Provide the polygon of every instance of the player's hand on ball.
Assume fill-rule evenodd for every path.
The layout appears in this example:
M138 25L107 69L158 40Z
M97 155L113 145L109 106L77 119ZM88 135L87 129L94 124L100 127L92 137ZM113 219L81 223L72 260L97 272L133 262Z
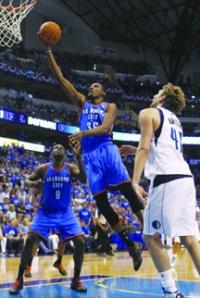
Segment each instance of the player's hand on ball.
M47 49L50 49L51 46L50 43L45 42L42 37L42 35L40 31L39 32L38 30L37 35L39 39Z
M62 33L61 27L56 23L52 21L50 21L43 23L40 27L38 33L37 33L40 40L47 48L51 46L52 45L56 44L61 39Z

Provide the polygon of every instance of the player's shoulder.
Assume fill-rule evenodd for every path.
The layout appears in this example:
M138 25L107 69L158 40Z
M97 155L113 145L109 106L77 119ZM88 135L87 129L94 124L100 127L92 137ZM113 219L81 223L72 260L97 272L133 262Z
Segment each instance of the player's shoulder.
M36 171L41 173L44 174L49 166L51 164L49 163L45 163L40 165L36 168Z
M151 118L158 117L159 115L159 110L157 108L149 107L151 108L146 108L140 111L139 116L139 118L145 118L149 119Z
M117 105L113 102L107 102L107 109L112 110L117 110Z
M42 163L44 164L40 164L38 167L38 168L45 169L49 167L51 163Z

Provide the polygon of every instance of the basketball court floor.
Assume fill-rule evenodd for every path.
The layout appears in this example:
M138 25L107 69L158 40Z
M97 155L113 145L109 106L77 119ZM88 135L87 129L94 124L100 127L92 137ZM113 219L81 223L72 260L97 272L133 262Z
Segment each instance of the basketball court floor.
M71 277L73 274L73 263L72 256L68 255L64 257L63 262L68 273L68 276L64 278L60 276L56 269L52 266L56 256L35 257L32 270L32 278L25 278L25 288L15 297L32 298L93 298L132 298L136 297L141 298L152 298L163 297L160 287L160 281L149 256L148 252L144 252L144 261L139 272L135 272L132 268L132 261L127 252L117 253L113 256L100 257L95 254L86 254L82 274L82 278L88 289L87 293L78 293L69 289ZM188 255L185 250L181 250L178 255L177 261L174 269L174 273L178 282L179 287L186 297L200 297L200 284L198 275ZM19 260L19 258L0 258L0 298L6 298L11 297L8 290L10 286L16 277Z

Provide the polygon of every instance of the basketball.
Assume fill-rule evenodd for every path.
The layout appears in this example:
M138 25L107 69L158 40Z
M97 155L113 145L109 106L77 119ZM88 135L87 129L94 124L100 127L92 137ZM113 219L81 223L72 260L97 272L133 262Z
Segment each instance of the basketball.
M60 27L57 23L50 21L42 24L39 30L38 35L41 41L48 45L52 45L57 43L60 39L62 35L62 31Z

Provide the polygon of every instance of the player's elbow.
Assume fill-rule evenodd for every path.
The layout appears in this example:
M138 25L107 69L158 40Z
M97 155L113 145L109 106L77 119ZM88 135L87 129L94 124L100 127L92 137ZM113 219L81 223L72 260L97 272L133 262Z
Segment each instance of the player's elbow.
M104 134L108 132L109 132L110 128L111 127L109 127L105 125L106 126L103 125L101 130L102 134Z
M137 153L141 152L142 153L146 155L148 155L150 151L150 147L144 146L143 147L139 147L137 150Z
M25 179L24 184L25 187L29 187L30 182L29 179Z

